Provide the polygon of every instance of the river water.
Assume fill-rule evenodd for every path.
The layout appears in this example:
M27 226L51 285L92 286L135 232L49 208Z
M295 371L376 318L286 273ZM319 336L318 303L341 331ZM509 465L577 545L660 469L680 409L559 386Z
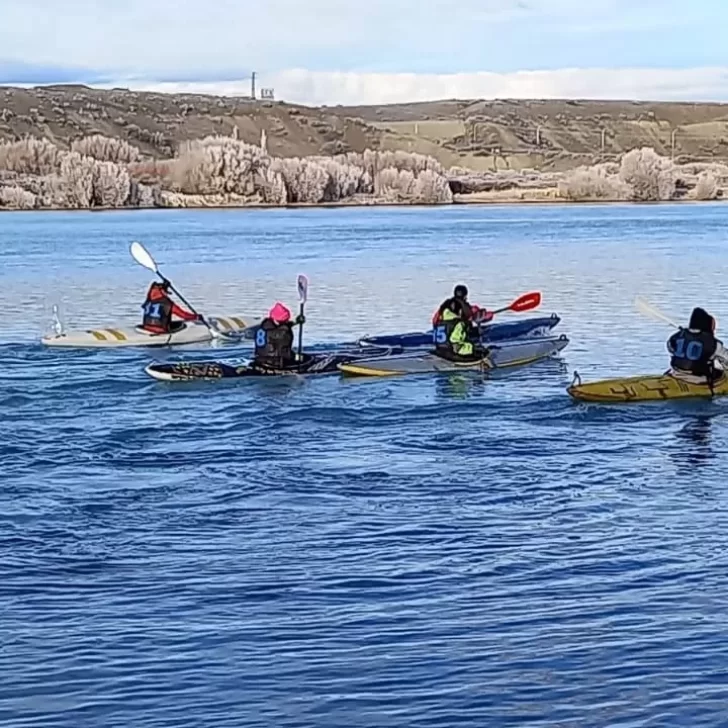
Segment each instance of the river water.
M576 368L584 379L664 371L670 327L636 313L632 298L642 294L681 323L701 304L728 326L725 267L728 256L728 206L682 205L526 206L248 211L160 211L5 214L0 219L0 723L5 728L220 728L248 726L564 727L717 726L728 722L728 505L728 401L599 406L573 403L564 392ZM348 382L338 379L165 385L148 379L142 369L151 359L229 355L230 351L48 350L37 343L57 303L68 328L136 322L150 275L129 258L129 242L142 240L186 297L206 312L259 317L278 297L295 309L297 273L310 276L305 342L329 344L369 334L425 329L432 311L459 281L468 284L473 301L495 308L534 288L543 292L542 313L558 312L571 342L559 358L489 381L459 375Z

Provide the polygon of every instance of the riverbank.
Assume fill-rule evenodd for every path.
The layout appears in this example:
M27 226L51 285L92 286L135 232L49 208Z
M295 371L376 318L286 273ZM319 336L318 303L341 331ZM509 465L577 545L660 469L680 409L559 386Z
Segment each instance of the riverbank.
M74 141L70 150L61 149L47 139L28 139L0 144L0 209L19 210L188 208L425 205L550 202L633 202L722 199L728 191L728 165L719 162L678 164L648 148L634 149L622 155L619 162L599 162L564 172L529 170L476 171L460 167L445 168L432 157L414 153L377 151L299 158L274 158L267 153L265 137L258 147L230 137L216 136L184 143L173 160L145 159L139 149L126 142L97 135Z
M115 207L72 208L64 207L50 207L31 209L0 207L0 213L61 212L73 213L78 212L92 212L99 213L116 211L181 210L255 210L278 209L340 209L370 207L387 208L419 208L442 207L437 203L380 201L370 200L363 202L351 200L316 203L290 203L283 205L264 203L202 199L199 203L176 206L142 207L119 208ZM615 205L632 204L659 204L688 203L695 204L721 202L728 202L728 197L723 196L708 200L703 200L685 197L668 200L644 202L632 200L606 199L593 199L575 200L560 196L550 189L522 191L501 191L481 193L453 195L451 205L458 206L519 205L560 205L567 206L583 204Z

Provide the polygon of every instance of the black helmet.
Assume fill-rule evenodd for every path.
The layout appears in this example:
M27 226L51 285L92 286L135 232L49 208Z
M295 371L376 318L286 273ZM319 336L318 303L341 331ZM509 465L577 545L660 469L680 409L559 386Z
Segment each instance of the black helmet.
M466 286L462 284L460 284L454 287L454 297L457 299L466 300L468 296L468 290Z
M689 328L698 330L704 332L710 333L714 332L715 322L712 316L702 308L698 307L693 309L690 319Z

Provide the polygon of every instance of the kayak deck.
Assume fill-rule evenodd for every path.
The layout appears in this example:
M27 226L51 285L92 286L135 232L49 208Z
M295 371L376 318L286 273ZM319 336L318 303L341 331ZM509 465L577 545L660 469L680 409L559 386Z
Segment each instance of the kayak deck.
M232 379L256 377L299 376L334 374L339 373L338 365L359 357L370 356L358 350L337 352L333 351L311 354L304 354L301 364L285 369L265 369L255 365L252 359L246 358L202 361L194 362L153 363L145 367L145 373L156 380L168 382Z
M551 316L533 317L518 321L492 323L480 325L480 342L485 343L501 341L522 337L532 337L547 336L552 329L560 323L561 318L554 312ZM360 338L357 343L360 347L402 346L406 348L417 348L428 347L432 345L432 330L428 331L410 332L398 334L370 336Z
M171 333L157 334L145 331L138 326L110 327L82 330L71 330L65 333L46 336L40 340L43 345L51 347L86 348L153 347L202 343L212 340L212 334L203 322L185 322L180 329ZM212 317L208 319L209 323L222 334L238 334L249 328L245 318L236 315Z
M375 356L348 362L338 365L343 375L356 376L383 377L430 373L464 371L482 371L527 365L553 356L568 346L569 340L564 334L559 337L545 337L510 341L488 347L489 351L485 358L473 361L451 361L428 351L418 353L410 352L392 356Z
M709 398L728 395L728 377L724 376L720 381L715 383L712 388L706 384L699 384L685 381L669 374L655 375L647 375L601 380L583 384L579 375L575 371L574 381L567 389L567 393L575 400L586 402L606 403L613 402L638 402L692 398Z

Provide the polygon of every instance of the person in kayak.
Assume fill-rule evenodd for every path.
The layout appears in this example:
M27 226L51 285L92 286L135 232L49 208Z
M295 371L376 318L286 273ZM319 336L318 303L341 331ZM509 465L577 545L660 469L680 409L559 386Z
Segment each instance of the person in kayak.
M202 316L187 311L176 304L169 295L170 285L168 281L160 282L155 281L150 285L145 302L142 306L143 312L143 320L141 328L154 334L167 334L176 332L184 327L184 321L202 321ZM172 321L173 314L183 321Z
M282 303L278 302L270 310L267 317L260 324L255 337L254 366L267 369L275 369L279 370L297 366L298 361L293 349L294 338L293 326L305 324L305 318L301 313L296 317L295 321L291 323L291 313Z
M463 285L457 285L452 297L443 302L437 312L433 334L435 346L435 353L441 357L456 361L472 361L482 359L488 351L479 345L480 332L474 318L472 305L467 302L467 288Z
M716 359L725 366L728 362L728 354L721 341L715 337L715 319L704 308L696 307L692 312L688 329L681 328L668 339L667 348L671 355L670 370L668 374L691 383L715 384L725 376L724 370L715 366Z
M464 312L474 324L487 323L493 319L493 314L486 309L479 306L468 301L468 290L466 286L461 283L454 287L453 296L443 301L432 317L432 322L433 326L437 326L442 320L443 312L447 309L451 309L453 303L457 301L461 303Z

